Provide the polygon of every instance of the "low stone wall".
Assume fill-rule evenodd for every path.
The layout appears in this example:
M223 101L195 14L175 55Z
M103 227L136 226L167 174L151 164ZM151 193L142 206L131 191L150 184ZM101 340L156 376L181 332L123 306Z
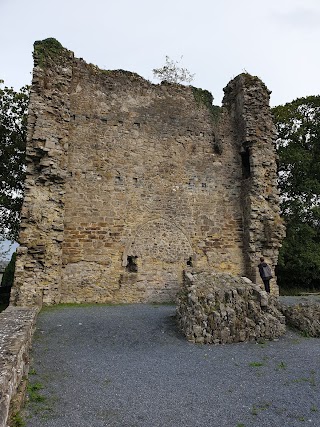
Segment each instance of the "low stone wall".
M178 296L177 315L179 326L189 341L197 343L208 343L221 344L262 339L274 339L285 333L285 318L276 307L277 302L275 297L270 296L258 286L254 284L248 279L221 273L203 272L193 272L185 272L183 288Z
M0 314L0 427L6 427L10 416L19 410L23 402L27 377L29 368L29 353L38 310L37 308L9 307Z
M286 318L287 324L296 328L300 331L307 336L314 337L320 337L320 300L316 301L308 300L306 297L306 301L300 302L297 299L294 303L288 299L280 299L280 303L279 305L282 312Z

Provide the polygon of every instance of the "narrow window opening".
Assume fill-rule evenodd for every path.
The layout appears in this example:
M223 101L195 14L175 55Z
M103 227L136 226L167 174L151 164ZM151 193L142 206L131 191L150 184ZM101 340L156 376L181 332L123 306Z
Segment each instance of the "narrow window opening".
M187 266L193 267L191 266L193 266L192 257L189 257L189 258L187 262Z
M250 159L250 152L249 148L246 148L244 152L241 153L242 163L242 175L245 179L250 177L251 176Z
M137 256L128 256L127 258L127 262L126 269L128 272L138 272L137 260Z

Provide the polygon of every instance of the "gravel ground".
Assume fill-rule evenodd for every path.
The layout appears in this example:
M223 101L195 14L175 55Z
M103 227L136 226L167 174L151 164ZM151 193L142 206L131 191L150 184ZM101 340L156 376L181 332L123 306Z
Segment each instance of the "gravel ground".
M212 346L190 344L177 331L174 318L175 306L138 305L112 306L94 305L90 306L49 308L43 311L39 316L33 350L33 366L30 377L31 388L36 389L26 409L26 427L190 427L271 427L320 426L320 340L301 336L291 331L279 340L260 344L246 343Z

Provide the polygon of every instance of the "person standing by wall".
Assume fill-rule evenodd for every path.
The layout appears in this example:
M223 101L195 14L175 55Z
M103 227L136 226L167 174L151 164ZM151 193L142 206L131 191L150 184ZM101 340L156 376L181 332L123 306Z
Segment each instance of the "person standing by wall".
M267 293L270 293L270 281L272 277L272 272L270 267L265 261L263 257L260 258L260 263L258 266L259 272L262 280L264 284L265 289Z

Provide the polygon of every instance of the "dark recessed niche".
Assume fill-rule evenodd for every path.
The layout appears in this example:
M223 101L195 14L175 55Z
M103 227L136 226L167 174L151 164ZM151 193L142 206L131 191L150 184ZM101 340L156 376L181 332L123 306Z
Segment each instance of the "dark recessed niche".
M242 175L245 180L251 176L250 157L250 152L249 148L246 148L245 151L241 152L242 166Z
M135 256L129 256L127 257L127 261L126 270L129 272L134 273L138 272L137 259L139 257Z

